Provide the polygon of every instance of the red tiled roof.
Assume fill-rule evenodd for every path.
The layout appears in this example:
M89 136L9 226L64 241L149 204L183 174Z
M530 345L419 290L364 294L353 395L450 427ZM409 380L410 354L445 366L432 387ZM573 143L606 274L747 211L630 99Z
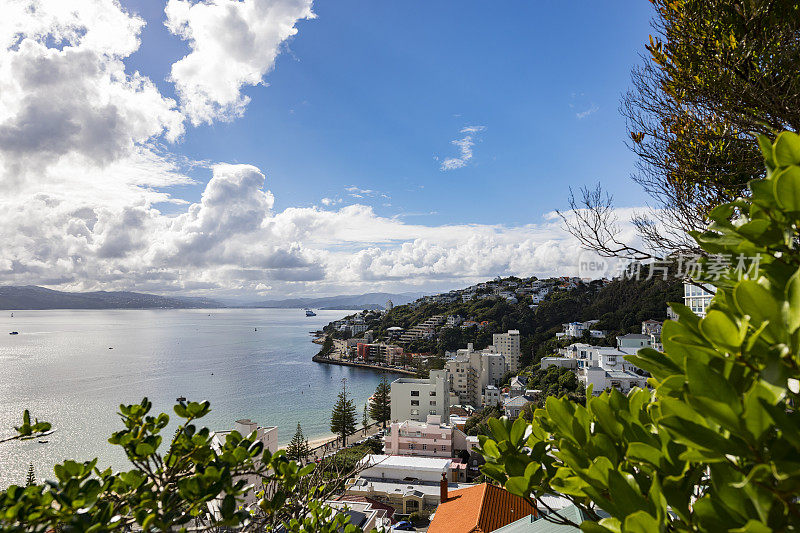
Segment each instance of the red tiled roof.
M428 529L428 533L489 533L497 529L536 512L535 508L520 497L512 494L500 487L484 483L472 487L452 491L449 495L447 501L440 504Z

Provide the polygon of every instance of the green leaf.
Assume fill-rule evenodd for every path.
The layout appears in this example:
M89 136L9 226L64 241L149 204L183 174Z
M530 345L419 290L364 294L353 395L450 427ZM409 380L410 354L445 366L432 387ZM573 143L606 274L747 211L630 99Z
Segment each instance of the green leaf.
M643 511L638 511L626 517L623 526L624 533L653 533L663 530L662 525L652 516L642 510Z
M800 268L791 277L786 288L786 299L788 304L787 315L787 323L791 334L800 327Z
M737 352L744 339L746 331L744 328L740 328L726 313L718 310L712 310L707 313L707 316L700 321L699 327L704 336L716 346L731 352Z
M800 212L800 167L796 166L791 166L779 172L774 178L774 191L777 202L779 206L791 212Z
M780 167L800 164L800 136L794 132L784 131L777 136L773 146L773 160L776 166Z

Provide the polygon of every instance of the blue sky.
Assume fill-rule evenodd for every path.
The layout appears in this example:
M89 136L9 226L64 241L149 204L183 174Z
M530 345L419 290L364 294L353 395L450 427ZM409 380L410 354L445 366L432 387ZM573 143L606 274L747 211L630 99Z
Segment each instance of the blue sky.
M64 290L112 289L244 298L445 290L501 275L574 275L583 252L552 212L568 208L569 189L600 182L615 197L623 240L636 239L628 216L648 200L630 178L635 160L624 144L628 134L617 108L650 33L651 6L646 0L610 2L316 2L308 0L40 0L22 0L9 6L8 24L0 24L0 183L8 193L0 201L0 237L9 245L0 250L0 283L41 285Z
M630 68L640 60L649 31L650 4L646 1L594 2L446 2L418 3L345 1L314 4L316 19L298 21L298 34L285 44L272 72L265 77L268 86L247 87L244 91L251 99L243 118L190 129L175 149L191 158L254 164L264 172L278 208L316 205L324 197L369 203L380 215L408 217L423 224L469 223L517 225L536 221L542 213L565 208L568 188L600 182L613 193L619 205L641 205L646 197L629 179L634 159L625 146L626 129L617 109L620 95L628 88ZM171 64L186 54L188 47L165 29L162 4L148 0L122 3L147 20L140 49L125 62L150 77L166 96L175 93L166 80ZM464 168L443 172L437 159L458 155L451 141L462 137L460 129L474 124L487 127L476 139L473 157ZM353 199L345 188L353 186L388 195ZM199 199L202 184L185 191L187 200Z

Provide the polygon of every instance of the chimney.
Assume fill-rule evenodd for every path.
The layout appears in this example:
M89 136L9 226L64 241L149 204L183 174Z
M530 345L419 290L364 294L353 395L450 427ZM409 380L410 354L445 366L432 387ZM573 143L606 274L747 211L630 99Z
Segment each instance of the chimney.
M440 503L444 503L448 498L448 484L446 471L442 473L442 478L440 482Z

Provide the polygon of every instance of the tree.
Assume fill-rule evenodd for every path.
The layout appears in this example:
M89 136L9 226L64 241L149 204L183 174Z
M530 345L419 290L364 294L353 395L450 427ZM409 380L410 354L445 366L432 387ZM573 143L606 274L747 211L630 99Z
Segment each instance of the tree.
M310 454L308 443L304 436L300 423L298 421L296 432L287 447L286 454L287 458L300 462L304 462Z
M198 428L194 423L210 411L210 403L182 402L174 406L175 413L182 421L163 454L158 450L162 443L161 431L170 423L168 414L150 415L152 404L145 397L140 404L120 405L119 412L125 428L112 434L108 442L122 448L132 466L132 470L116 473L98 466L97 459L80 463L69 459L54 467L55 480L42 485L12 486L0 492L0 531L46 531L50 530L107 532L136 530L153 531L234 529L238 531L335 532L357 533L362 530L349 523L349 517L323 505L355 473L327 465L308 465L303 467L288 459L282 450L272 454L254 434L243 436L235 431L228 433L220 446L212 445L213 433L206 427ZM0 442L27 439L50 431L50 423L36 421L31 425L29 412L25 411L22 425L16 428L17 434ZM252 493L254 485L264 488L255 494L256 504L246 505L245 495ZM211 513L208 505L213 503L216 511Z
M362 419L363 435L366 436L367 431L369 424L368 406L368 402L365 402L364 407L362 413Z
M32 463L30 463L29 466L26 479L26 486L31 486L36 484L35 472L34 467Z
M386 422L391 419L390 390L390 386L385 376L378 385L372 399L369 410L369 414L372 419L381 423L384 429L386 426Z
M632 70L632 89L624 96L620 107L630 133L629 147L637 155L637 171L633 178L653 198L656 209L651 216L636 216L632 219L647 247L637 249L621 239L611 198L596 190L584 190L580 199L571 198L575 216L564 218L571 232L586 246L604 255L634 257L654 254L664 257L674 252L695 253L702 251L688 233L705 229L709 211L746 193L748 180L765 175L760 155L753 141L755 134L777 135L782 129L800 129L800 8L795 0L653 0L655 15L645 64Z
M357 420L356 409L352 400L348 398L346 390L346 379L343 379L343 386L333 410L331 418L330 428L332 432L340 437L342 441L342 445L346 447L346 440L347 436L355 432Z
M540 496L556 492L565 496L597 523L583 522L584 532L689 531L797 531L800 526L800 462L800 412L800 246L800 135L783 131L773 143L761 136L758 141L766 162L766 178L751 181L749 198L721 205L708 213L712 223L707 231L692 234L709 257L698 280L716 286L716 294L703 319L681 304L670 304L680 319L663 323L663 353L647 348L625 358L650 373L652 390L633 389L627 396L614 389L589 398L585 406L552 397L533 415L533 422L490 419L492 438L479 436L481 451L487 461L481 471L515 493L550 510ZM546 520L573 525L572 521L556 512L548 515ZM718 260L728 261L726 269L710 268ZM601 520L597 509L611 515Z

